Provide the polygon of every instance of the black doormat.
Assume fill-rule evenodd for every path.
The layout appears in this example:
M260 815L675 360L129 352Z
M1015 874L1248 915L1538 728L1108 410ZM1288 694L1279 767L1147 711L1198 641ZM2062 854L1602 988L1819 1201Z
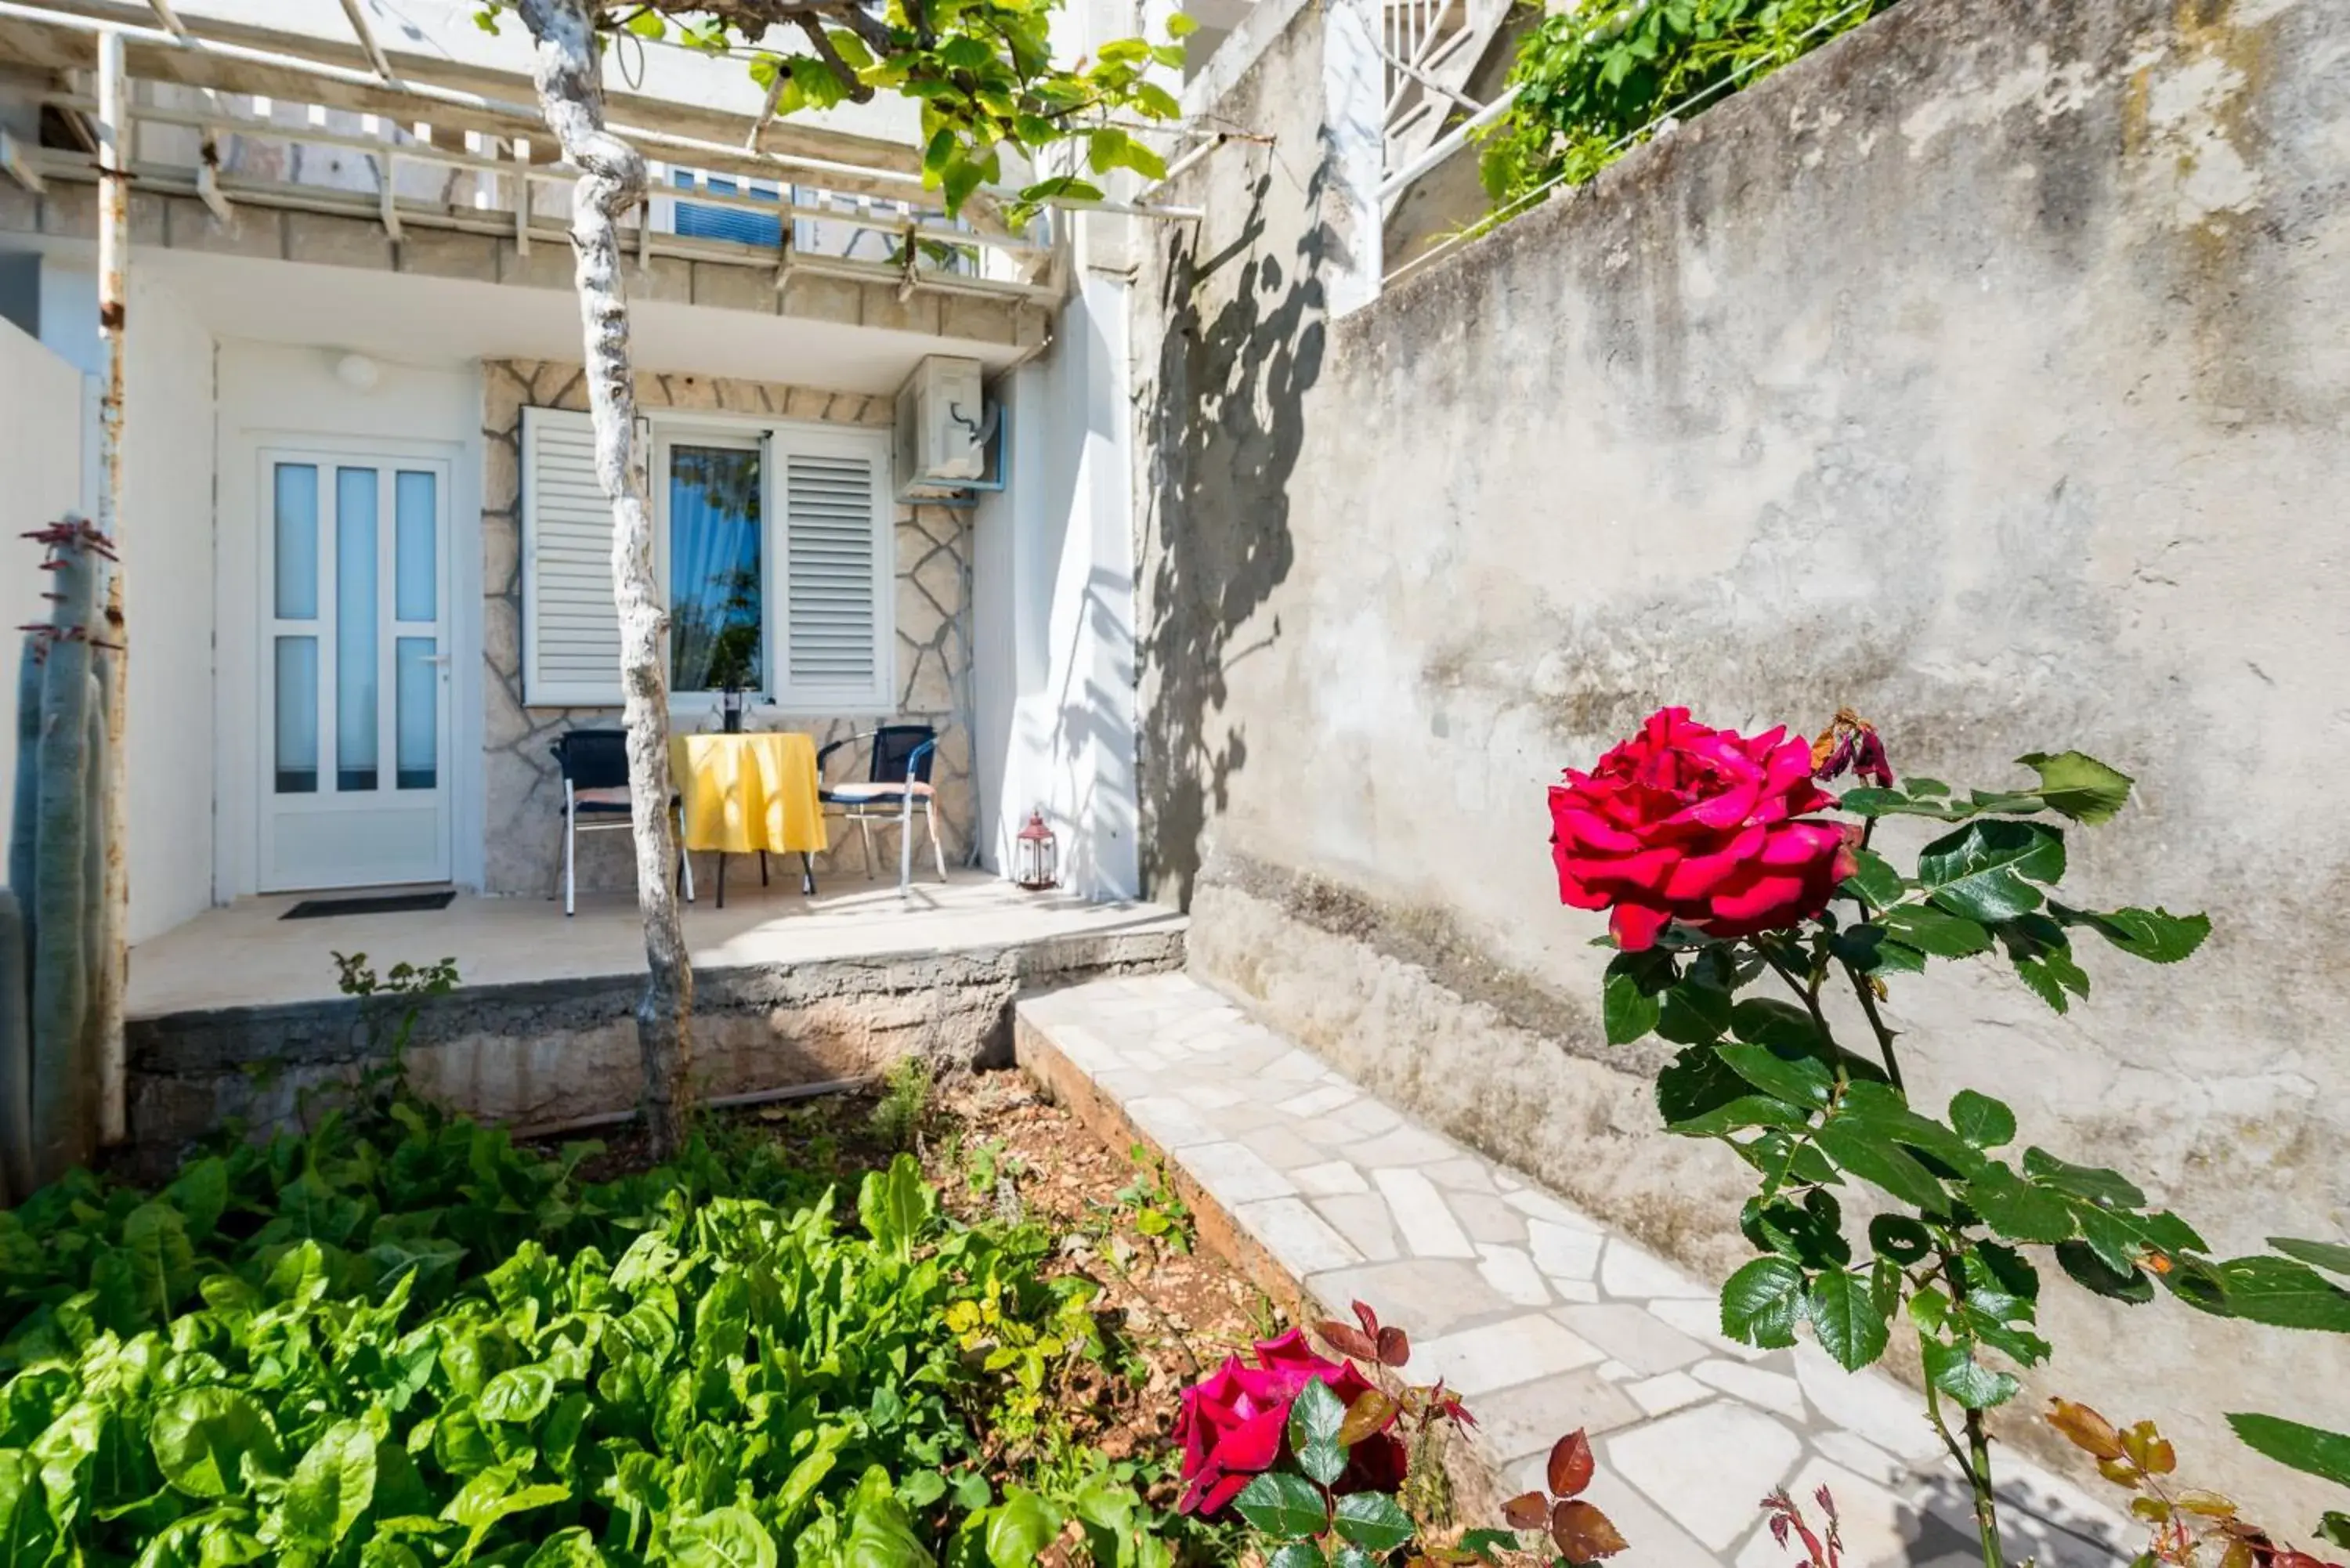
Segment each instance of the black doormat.
M439 910L448 906L455 897L453 889L410 894L377 895L304 899L284 912L280 919L303 919L398 912Z

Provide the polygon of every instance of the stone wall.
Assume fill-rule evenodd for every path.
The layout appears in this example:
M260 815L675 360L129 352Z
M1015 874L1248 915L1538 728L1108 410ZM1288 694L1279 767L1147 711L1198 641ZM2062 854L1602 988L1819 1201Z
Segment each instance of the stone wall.
M645 985L640 973L475 985L409 1009L396 998L332 1000L227 1008L133 1019L128 1032L131 1159L151 1178L168 1174L189 1144L229 1124L274 1132L304 1127L369 1072L386 1068L390 1042L407 1031L401 1061L409 1085L450 1111L532 1130L627 1113L642 1087L634 1011ZM1107 930L1067 931L1021 942L696 969L692 1093L702 1101L879 1075L903 1057L920 1056L942 1074L1010 1064L1011 1008L1015 996L1085 980L1168 971L1182 963L1183 932L1171 921Z
M1217 109L1274 143L1222 150L1164 194L1207 218L1163 235L1134 285L1146 850L1153 893L1191 908L1191 965L1362 1078L1699 1270L1719 1275L1748 1250L1731 1225L1748 1179L1718 1149L1662 1136L1647 1087L1653 1063L1601 1039L1596 919L1558 907L1543 789L1669 701L1739 728L1819 724L1846 703L1884 725L1898 768L1992 787L2018 782L2017 754L2077 744L2138 776L2139 800L2121 824L2074 833L2073 881L2089 900L2210 909L2216 935L2189 964L2163 970L2090 952L2095 992L2062 1018L1989 966L1903 981L1892 1003L1927 1103L1969 1083L2014 1102L2030 1141L2134 1171L2229 1251L2284 1233L2342 1240L2350 1222L2350 1048L2343 903L2350 831L2330 805L2350 763L2350 510L2349 0L1910 0L1339 320L1329 310L1347 260L1326 217L1331 139L1314 94L1325 7L1300 8ZM2247 1408L2350 1428L2350 1339L2242 1328L2163 1303L2127 1313L2052 1284L2044 1315L2059 1354L2017 1403L2007 1435L2045 1448L2036 1397L2057 1391L2164 1425L2203 1478L2304 1529L2323 1494L2251 1456L2220 1421Z
M522 595L518 501L521 410L527 406L585 410L587 386L577 365L508 360L484 362L484 435L487 453L484 489L486 828L484 892L544 897L554 887L560 845L560 781L549 747L564 730L620 722L618 709L525 707L522 701ZM792 716L773 722L813 733L819 746L871 726L877 717L930 723L941 732L935 767L941 835L951 864L960 861L971 838L972 805L967 705L971 546L970 513L943 506L900 506L895 537L898 708L892 715ZM691 375L644 373L636 379L639 408L726 410L885 428L893 415L889 398ZM633 864L625 835L594 833L579 838L577 874L582 889L625 889L633 886ZM862 843L836 830L833 851L817 861L820 875L846 866L862 872ZM862 767L861 747L835 756L832 771Z

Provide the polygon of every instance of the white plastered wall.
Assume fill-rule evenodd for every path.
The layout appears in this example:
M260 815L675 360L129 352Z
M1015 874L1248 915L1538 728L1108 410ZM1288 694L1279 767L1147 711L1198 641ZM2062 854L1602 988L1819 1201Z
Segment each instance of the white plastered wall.
M1063 885L1087 898L1131 897L1139 888L1135 760L1135 637L1124 280L1081 265L1079 289L1064 310L1048 353L1002 379L997 390L1011 418L1008 489L985 499L979 509L974 576L977 745L983 859L1000 873L1014 869L1014 840L1032 810L1041 810L1058 839Z
M378 361L376 384L363 390L337 377L338 348L226 339L219 350L219 556L213 597L220 630L216 690L210 695L219 736L214 774L219 803L216 893L222 902L258 890L263 690L259 659L264 495L259 483L260 452L274 445L328 447L342 442L369 452L443 459L450 464L450 670L478 669L482 595L479 524L482 461L480 373L475 365L406 366ZM482 692L476 680L451 680L450 809L452 880L461 887L479 887L482 864Z

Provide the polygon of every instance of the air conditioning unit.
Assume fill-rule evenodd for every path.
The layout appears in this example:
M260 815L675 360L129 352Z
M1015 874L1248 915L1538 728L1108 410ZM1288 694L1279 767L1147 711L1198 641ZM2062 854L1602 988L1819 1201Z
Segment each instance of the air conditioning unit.
M972 358L935 356L924 358L898 394L895 412L897 490L900 499L937 498L986 483L992 448L998 418L984 403L982 363Z

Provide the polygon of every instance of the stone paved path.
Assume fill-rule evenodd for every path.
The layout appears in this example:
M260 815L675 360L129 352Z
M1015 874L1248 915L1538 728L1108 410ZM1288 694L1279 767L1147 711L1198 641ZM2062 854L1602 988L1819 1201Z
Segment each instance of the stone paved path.
M1404 1116L1185 974L1093 982L1022 1001L1016 1015L1020 1062L1106 1134L1133 1131L1158 1147L1207 1204L1201 1225L1211 1241L1222 1231L1249 1264L1340 1316L1357 1296L1414 1334L1416 1377L1443 1376L1477 1415L1476 1455L1503 1497L1529 1486L1556 1437L1586 1427L1601 1458L1593 1496L1618 1522L1640 1568L1770 1568L1791 1562L1760 1525L1756 1501L1779 1484L1804 1501L1824 1482L1835 1495L1854 1568L1958 1568L1979 1560L1965 1496L1914 1395L1877 1374L1847 1375L1811 1345L1763 1353L1721 1337L1714 1291L1503 1168ZM2002 1450L2010 1556L2033 1552L2043 1568L2106 1568L2128 1560L2129 1528L2099 1500Z

